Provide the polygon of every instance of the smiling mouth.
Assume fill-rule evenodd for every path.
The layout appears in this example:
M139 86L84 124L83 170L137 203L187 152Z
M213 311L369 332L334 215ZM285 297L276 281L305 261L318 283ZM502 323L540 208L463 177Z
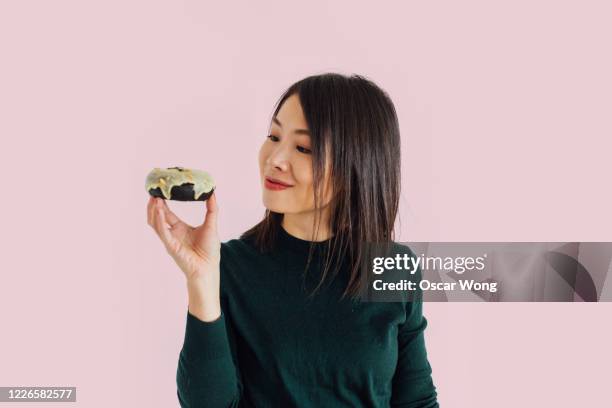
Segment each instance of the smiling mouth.
M274 180L267 177L266 176L264 185L267 189L276 191L281 190L292 187L291 185L288 185L281 182L278 182Z

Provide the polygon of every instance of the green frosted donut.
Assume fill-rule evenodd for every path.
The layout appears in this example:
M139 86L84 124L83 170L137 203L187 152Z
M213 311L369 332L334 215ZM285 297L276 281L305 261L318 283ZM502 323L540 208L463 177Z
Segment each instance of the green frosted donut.
M206 201L212 194L215 188L215 184L213 178L206 172L200 170L177 167L169 168L155 168L147 175L145 187L147 192L154 197L158 197L169 200L186 201Z

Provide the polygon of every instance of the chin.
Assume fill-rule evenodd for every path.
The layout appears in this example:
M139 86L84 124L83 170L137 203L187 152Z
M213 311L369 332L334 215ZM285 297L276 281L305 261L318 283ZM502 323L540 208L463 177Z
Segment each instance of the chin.
M284 214L288 210L287 206L282 204L278 202L280 200L268 199L264 197L263 200L263 204L266 209L272 212L278 213L282 213Z

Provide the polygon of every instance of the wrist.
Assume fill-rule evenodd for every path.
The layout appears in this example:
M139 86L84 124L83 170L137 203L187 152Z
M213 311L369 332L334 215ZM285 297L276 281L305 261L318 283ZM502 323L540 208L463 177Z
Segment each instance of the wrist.
M189 299L188 308L190 313L202 321L207 322L211 322L216 320L220 317L221 313L219 290L218 288L211 289L208 285L203 285L199 282L190 282L188 284L188 293Z
M222 313L220 305L207 305L196 303L192 304L190 301L188 308L189 313L195 317L203 322L210 323L217 321L220 317Z

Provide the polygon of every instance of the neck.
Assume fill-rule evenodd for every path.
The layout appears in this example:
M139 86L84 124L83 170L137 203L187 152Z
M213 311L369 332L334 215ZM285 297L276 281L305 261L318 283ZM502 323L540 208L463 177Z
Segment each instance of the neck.
M284 214L281 224L284 229L291 235L302 240L318 242L330 239L333 235L328 225L327 218L323 217L320 221L317 229L314 225L314 212L304 214Z

